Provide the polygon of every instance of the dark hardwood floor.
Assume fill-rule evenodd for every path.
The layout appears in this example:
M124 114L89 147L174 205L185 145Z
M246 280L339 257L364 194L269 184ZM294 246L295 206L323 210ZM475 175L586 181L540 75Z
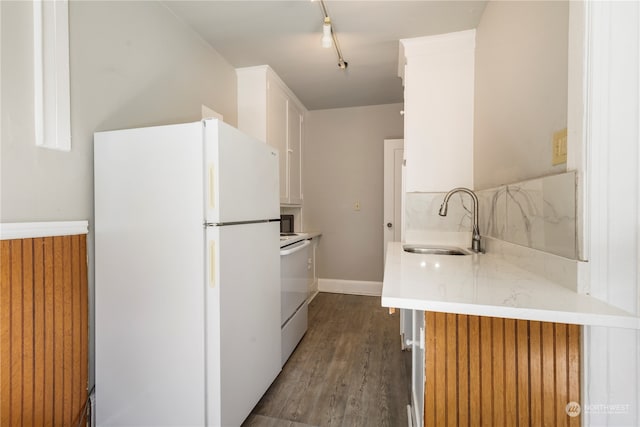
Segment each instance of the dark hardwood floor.
M309 305L309 329L279 375L242 426L262 427L349 426L407 426L406 406L410 401L410 354L400 351L399 324L399 314L389 315L387 309L380 306L380 297L374 297L321 293Z

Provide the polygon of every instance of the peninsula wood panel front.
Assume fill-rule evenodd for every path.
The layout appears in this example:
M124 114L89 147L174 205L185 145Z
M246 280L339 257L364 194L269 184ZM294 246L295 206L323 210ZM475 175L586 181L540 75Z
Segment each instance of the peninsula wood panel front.
M569 402L580 402L580 326L576 325L429 312L425 312L425 342L427 346L425 353L425 426L580 426L580 416L570 417L565 410Z
M86 235L7 240L0 241L0 426L71 426L77 424L87 397L88 349L88 316Z

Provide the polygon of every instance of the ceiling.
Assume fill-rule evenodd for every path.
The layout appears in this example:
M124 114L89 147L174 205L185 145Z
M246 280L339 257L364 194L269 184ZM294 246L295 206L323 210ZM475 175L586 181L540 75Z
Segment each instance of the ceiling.
M266 1L164 1L178 17L191 27L234 67L242 67L269 64L309 110L384 104L403 102L402 83L398 75L398 41L402 39L464 30L477 27L487 1L460 1L456 0L428 1L327 0L325 3L345 59L349 63L346 70L338 69L335 49L321 48L323 16L320 2L307 0Z

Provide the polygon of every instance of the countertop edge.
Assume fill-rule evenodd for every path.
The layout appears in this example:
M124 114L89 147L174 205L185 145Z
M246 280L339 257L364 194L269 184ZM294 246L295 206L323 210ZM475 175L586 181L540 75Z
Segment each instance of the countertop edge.
M640 318L629 316L620 316L601 314L593 314L545 310L538 309L471 304L443 302L424 300L409 300L401 298L388 297L382 296L380 305L387 307L449 313L456 314L471 315L547 322L621 328L628 329L640 329Z

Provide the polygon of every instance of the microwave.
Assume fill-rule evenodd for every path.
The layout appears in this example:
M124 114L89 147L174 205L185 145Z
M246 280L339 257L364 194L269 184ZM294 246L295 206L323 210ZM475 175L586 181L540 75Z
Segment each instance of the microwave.
M283 233L290 233L294 232L294 215L290 214L284 214L280 216L280 232Z

